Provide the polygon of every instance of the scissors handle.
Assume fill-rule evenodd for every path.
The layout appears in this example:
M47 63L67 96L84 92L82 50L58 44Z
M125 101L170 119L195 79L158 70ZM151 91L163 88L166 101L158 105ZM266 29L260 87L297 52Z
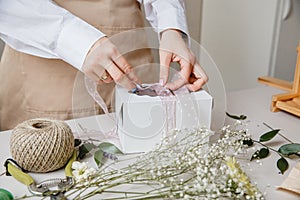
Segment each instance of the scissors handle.
M14 163L12 159L8 159L5 163L6 169L7 167L7 172L11 175L17 180L27 186L30 192L35 195L46 196L50 196L53 200L53 198L58 199L65 199L63 197L67 187L69 187L74 184L73 183L72 172L72 166L73 162L77 159L77 152L75 149L65 168L66 179L48 179L37 185L32 177L28 174L23 171L21 167L20 167L15 163ZM58 186L60 191L56 192L49 189L52 186Z
M72 174L72 166L73 162L77 160L77 152L75 149L71 158L70 158L65 168L65 173L66 177L70 177L74 176Z
M28 186L35 183L34 179L31 176L24 172L19 168L10 162L8 162L7 165L7 171L16 179L20 182L26 185L27 186Z

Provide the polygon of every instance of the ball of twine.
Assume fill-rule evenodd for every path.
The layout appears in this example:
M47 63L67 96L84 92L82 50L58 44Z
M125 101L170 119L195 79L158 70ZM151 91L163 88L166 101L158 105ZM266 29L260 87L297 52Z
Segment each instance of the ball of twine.
M10 140L10 149L13 158L20 166L26 170L33 172L46 172L53 171L62 167L66 164L73 153L74 149L74 137L70 128L65 122L57 120L43 119L33 119L24 122L18 125L13 129L12 134Z

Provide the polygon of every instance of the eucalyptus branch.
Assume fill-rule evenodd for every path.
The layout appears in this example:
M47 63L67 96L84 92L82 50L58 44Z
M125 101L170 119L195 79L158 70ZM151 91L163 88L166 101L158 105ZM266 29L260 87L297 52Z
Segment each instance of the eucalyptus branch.
M252 139L252 141L261 145L267 148L268 149L269 149L277 153L279 156L284 157L284 155L282 154L277 150L262 143L262 142L255 140Z
M267 124L263 123L266 126L272 130L265 133L260 136L259 141L251 139L252 138L243 141L243 143L249 145L247 146L252 146L254 141L255 142L266 148L260 148L262 149L256 151L252 156L251 160L259 158L261 159L266 158L269 154L269 150L271 150L277 153L281 158L277 160L277 168L280 170L281 174L285 174L283 173L288 169L289 165L288 161L284 158L294 154L299 156L300 146L300 144L296 143L293 142L286 137L279 133L281 129L274 129ZM282 145L277 150L263 143L271 140L277 135L279 135L288 142L290 143Z

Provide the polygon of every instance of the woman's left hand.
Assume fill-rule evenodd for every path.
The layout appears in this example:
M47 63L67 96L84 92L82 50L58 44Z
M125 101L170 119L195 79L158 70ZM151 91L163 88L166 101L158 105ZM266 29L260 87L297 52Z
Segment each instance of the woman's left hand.
M163 31L161 37L159 53L160 57L160 81L168 88L172 90L176 90L184 85L191 91L197 91L201 89L204 84L208 81L208 77L196 59L196 58L189 48L187 46L182 36L182 32L177 30L171 29ZM181 68L179 72L180 77L176 80L172 82L167 82L169 76L170 66L170 62L178 62Z

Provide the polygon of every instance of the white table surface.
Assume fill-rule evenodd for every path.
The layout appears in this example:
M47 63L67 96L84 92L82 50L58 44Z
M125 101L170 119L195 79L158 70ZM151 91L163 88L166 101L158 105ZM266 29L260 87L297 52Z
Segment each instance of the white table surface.
M261 134L270 130L263 125L263 121L275 129L279 128L284 135L294 142L300 143L300 118L284 112L273 113L270 111L271 97L275 94L281 93L284 91L266 86L240 91L230 92L227 97L227 112L234 114L243 114L247 116L247 126L254 139L258 139ZM279 157L272 151L270 156L258 163L255 161L249 161L251 156L251 151L255 151L255 149L250 149L249 156L241 160L242 166L253 182L257 183L258 186L261 191L266 193L265 195L266 199L283 199L287 200L294 199L300 199L300 196L281 190L277 190L276 187L280 185L287 176L292 168L300 160L299 158L293 159L295 160L288 159L290 166L284 175L278 174L279 171L276 166L276 162ZM73 130L78 131L78 123L90 130L99 130L106 131L110 130L113 125L111 118L107 116L103 115L101 116L88 117L82 119L72 120L67 122ZM0 176L0 187L11 191L14 195L19 197L28 192L27 188L22 184L16 181L14 178L6 176ZM9 149L9 142L11 131L0 132L0 165L0 173L5 171L3 164L5 160L11 156ZM44 174L37 174L31 173L34 179L38 182L51 177L64 177L63 169L58 171ZM267 144L269 144L276 148L283 144L284 140L277 136ZM228 118L225 123L227 124L233 122ZM257 149L261 146L258 145L254 145Z

